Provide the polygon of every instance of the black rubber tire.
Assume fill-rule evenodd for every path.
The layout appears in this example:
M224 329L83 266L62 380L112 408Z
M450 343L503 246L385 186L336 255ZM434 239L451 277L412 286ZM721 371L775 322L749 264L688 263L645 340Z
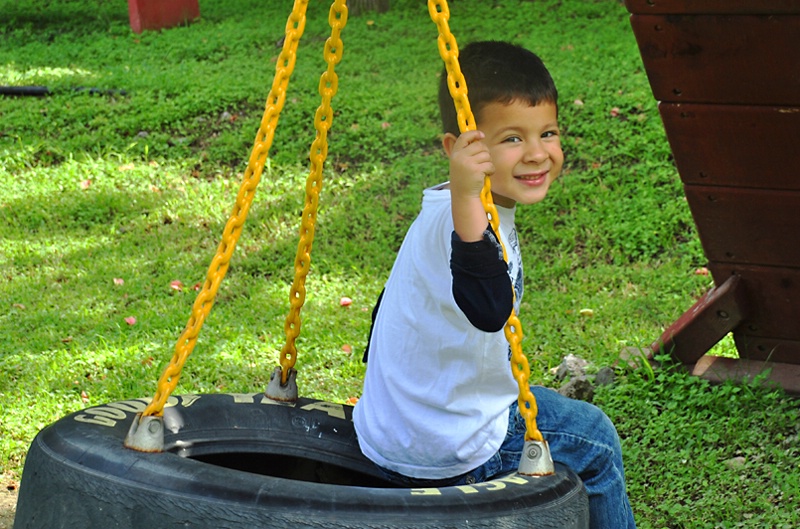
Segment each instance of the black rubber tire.
M536 478L513 475L474 485L433 489L393 488L379 478L374 466L358 450L351 418L352 407L303 398L293 405L278 405L260 395L209 395L172 397L165 411L165 451L154 455L123 448L123 440L136 413L144 410L146 399L121 402L91 408L70 415L41 430L32 443L24 467L14 529L97 528L206 528L210 529L303 528L445 529L452 528L544 528L575 529L588 527L588 502L584 487L575 473L559 464L554 476Z

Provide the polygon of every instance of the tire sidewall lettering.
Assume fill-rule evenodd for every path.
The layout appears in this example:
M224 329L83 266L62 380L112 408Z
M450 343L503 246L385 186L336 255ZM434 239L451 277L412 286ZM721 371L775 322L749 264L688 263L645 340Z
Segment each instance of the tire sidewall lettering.
M477 483L469 485L463 485L452 487L453 490L458 490L464 494L475 494L484 491L499 491L505 489L507 485L516 485L523 486L528 484L532 478L516 474L511 475L485 482ZM438 488L417 488L409 490L410 495L417 496L437 496L442 495L442 490Z
M144 398L135 399L111 403L86 409L74 415L73 420L78 422L113 428L121 421L131 419L137 414L143 412L151 400ZM243 394L239 393L226 394L232 399L234 404L253 404L274 405L295 408L305 412L318 411L325 412L329 417L340 419L346 419L344 405L321 401L305 405L297 408L295 403L278 402L265 397L262 393ZM188 394L179 396L170 396L165 407L170 408L180 406L187 409L201 399L201 395ZM260 402L256 399L261 398Z

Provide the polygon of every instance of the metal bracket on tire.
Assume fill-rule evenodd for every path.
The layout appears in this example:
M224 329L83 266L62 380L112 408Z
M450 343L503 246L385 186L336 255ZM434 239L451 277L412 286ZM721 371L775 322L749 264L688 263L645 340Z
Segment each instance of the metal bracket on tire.
M282 376L282 370L281 366L277 366L271 376L265 394L266 397L278 402L296 402L298 399L298 388L296 382L297 371L293 368L289 369L286 384L281 384Z
M137 451L150 453L163 452L164 448L164 426L163 417L157 416L143 416L142 413L138 413L135 418L124 441L124 446Z
M523 475L532 476L540 476L551 475L555 473L554 463L552 459L548 443L544 441L526 440L523 447L518 473Z

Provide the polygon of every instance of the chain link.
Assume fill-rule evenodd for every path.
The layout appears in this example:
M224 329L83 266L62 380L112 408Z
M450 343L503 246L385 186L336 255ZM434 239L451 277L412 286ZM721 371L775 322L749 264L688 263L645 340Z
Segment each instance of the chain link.
M305 27L308 0L296 0L286 25L285 40L276 65L276 74L266 102L265 110L243 178L232 213L224 229L220 244L208 270L206 278L193 305L191 315L175 346L174 354L159 380L154 398L143 412L143 416L161 416L168 398L178 384L182 369L195 346L201 328L212 307L221 282L225 275L261 177L266 159L273 140L279 116L285 102L288 83L295 65L297 48Z
M296 340L300 332L301 326L300 312L305 301L306 292L305 283L310 266L319 198L322 186L322 172L328 150L327 133L332 125L333 113L331 102L338 89L338 77L334 68L342 60L343 48L341 32L347 22L347 9L345 0L335 0L330 8L328 20L332 30L331 35L325 43L324 58L327 63L327 69L321 76L318 89L322 98L314 119L316 135L310 150L310 170L306 184L306 195L300 230L300 236L295 261L295 275L290 291L290 310L286 318L284 328L286 340L280 354L281 376L281 383L286 384L290 370L295 364L297 355Z
M175 347L175 353L159 380L155 397L143 412L144 416L162 415L166 401L177 385L182 369L195 346L201 328L212 307L221 282L225 275L260 179L286 97L286 89L295 65L297 46L304 30L308 0L296 0L286 26L286 38L276 66L276 74L233 211L224 229L221 242L208 270L207 276L193 306L191 316ZM309 155L311 166L306 185L306 197L295 264L295 277L290 292L290 310L285 323L286 342L281 352L282 382L286 382L289 370L295 365L297 352L295 342L301 327L300 312L305 300L305 281L309 270L319 198L322 185L322 171L328 150L327 135L333 120L332 99L338 89L338 78L334 67L341 61L343 49L341 34L347 20L346 0L335 0L329 13L332 35L326 42L324 54L328 67L321 77L319 87L322 102L315 115L316 136ZM456 106L460 131L475 130L475 124L467 96L467 88L458 61L458 47L448 25L449 11L446 0L428 0L430 16L439 29L438 47L448 73L448 84ZM536 426L537 405L528 385L529 364L521 349L522 328L513 310L505 327L505 334L512 348L512 371L520 389L520 411L527 422L526 439L543 440ZM490 180L486 178L481 198L493 228L497 231L499 222L491 196Z
M450 11L446 0L428 0L428 8L431 18L438 28L438 48L447 71L448 86L456 108L459 128L462 133L476 128L475 121L469 103L467 85L458 61L458 48L456 40L449 27ZM538 409L535 398L529 387L530 369L529 362L523 353L521 345L523 334L520 322L513 308L503 331L511 347L512 354L511 363L512 374L519 387L519 409L526 422L525 440L543 441L543 437L537 427L536 420ZM496 208L492 200L490 178L484 179L484 186L481 193L481 199L489 221L494 231L499 234L499 219ZM503 256L507 261L507 252L503 244Z

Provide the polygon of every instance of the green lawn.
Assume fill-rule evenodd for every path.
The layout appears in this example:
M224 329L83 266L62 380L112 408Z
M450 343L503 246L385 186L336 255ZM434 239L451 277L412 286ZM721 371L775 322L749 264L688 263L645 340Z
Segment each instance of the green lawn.
M0 85L47 85L52 95L0 99L0 473L18 479L27 447L38 430L69 412L110 401L151 396L188 317L233 206L270 87L290 1L202 0L202 19L190 26L136 35L130 31L125 4L103 0L0 0ZM509 39L535 50L549 67L559 88L566 165L546 202L517 212L528 281L521 318L534 383L557 385L550 371L569 352L590 360L596 368L613 364L624 347L646 347L711 285L710 277L695 273L705 262L623 4L614 0L452 1L450 26L461 44L478 39ZM341 402L359 395L364 368L360 360L372 309L405 231L417 212L422 189L446 179L447 163L440 151L435 92L441 67L434 27L421 0L394 0L389 13L352 16L343 32L344 51L317 229L297 364L301 394ZM712 386L667 364L659 371L618 369L616 385L598 390L595 400L617 424L625 452L629 491L640 528L800 527L798 402L758 384ZM313 124L329 7L313 1L273 148L229 271L176 392L252 392L264 389L281 350ZM736 354L728 338L715 351Z

